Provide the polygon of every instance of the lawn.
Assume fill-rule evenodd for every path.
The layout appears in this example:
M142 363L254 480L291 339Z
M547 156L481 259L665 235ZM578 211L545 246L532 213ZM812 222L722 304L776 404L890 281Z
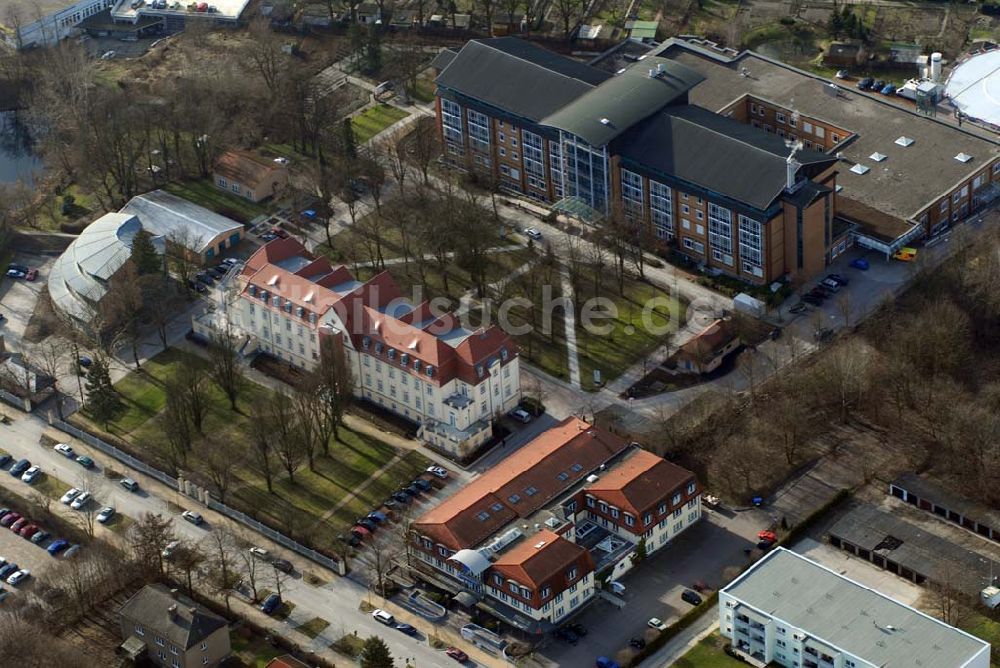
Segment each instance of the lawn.
M723 648L727 641L716 632L703 639L682 657L672 665L676 668L738 668L747 665L725 654Z
M367 141L389 126L407 116L406 112L388 105L380 104L366 109L351 118L351 123L356 143L361 144Z
M71 486L47 473L43 473L35 483L31 487L38 492L53 499L59 500Z
M275 526L291 537L319 548L329 548L339 534L359 516L368 512L402 484L411 480L429 465L429 461L417 452L405 451L402 457L375 479L356 497L328 517L323 517L348 494L361 487L382 467L394 460L399 453L395 448L373 437L341 427L338 440L331 440L329 455L316 456L314 472L303 463L291 482L286 472L277 465L273 491L269 494L262 476L237 462L236 477L225 500L234 507ZM167 448L159 414L165 403L164 381L171 377L177 364L190 353L172 347L145 363L141 371L131 373L115 385L127 408L110 426L110 432L154 453L163 452ZM210 409L205 417L204 430L212 439L246 442L249 423L256 409L269 401L270 390L248 381L238 399L238 412L233 412L221 389L209 383Z
M262 637L255 635L244 637L244 633L250 632L244 627L239 630L231 632L231 645L233 653L242 660L242 664L254 668L264 668L273 659L286 653L286 651L267 642Z
M961 622L958 626L963 630L988 642L995 648L1000 647L1000 622L981 614L974 610L967 610ZM991 666L1000 666L1000 656L995 650L991 655Z
M429 103L434 101L436 90L436 86L430 78L419 77L416 82L415 90L413 92L413 97L420 102Z
M319 617L315 617L295 629L311 638L317 637L322 631L328 627L330 623L326 620Z
M179 182L171 182L165 185L163 189L203 207L242 223L246 223L260 215L268 213L264 206L230 194L217 188L210 179L198 179Z

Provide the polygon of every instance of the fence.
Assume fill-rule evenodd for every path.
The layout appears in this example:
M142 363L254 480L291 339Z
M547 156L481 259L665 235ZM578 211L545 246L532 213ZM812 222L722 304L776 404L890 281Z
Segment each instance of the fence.
M235 510L220 502L210 498L207 507L228 517L269 538L275 542L341 575L346 573L345 564L341 561L333 559L300 544L277 531L239 511ZM66 422L50 416L50 424L125 464L143 473L159 480L174 490L178 490L178 480L141 461L97 437Z

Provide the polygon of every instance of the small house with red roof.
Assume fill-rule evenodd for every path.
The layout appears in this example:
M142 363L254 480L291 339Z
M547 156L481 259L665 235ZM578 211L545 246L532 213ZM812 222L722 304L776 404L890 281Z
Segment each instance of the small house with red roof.
M224 310L226 324L246 336L245 352L261 351L301 369L313 369L320 363L323 338L333 338L342 348L354 374L355 394L419 425L419 437L458 459L470 453L491 438L493 419L513 409L520 399L518 350L511 338L497 327L469 327L453 314L407 298L386 271L362 283L347 268L311 254L296 238L283 238L265 244L247 260L236 279L235 296ZM221 326L221 313L216 311L194 318L194 332L210 340L214 329Z

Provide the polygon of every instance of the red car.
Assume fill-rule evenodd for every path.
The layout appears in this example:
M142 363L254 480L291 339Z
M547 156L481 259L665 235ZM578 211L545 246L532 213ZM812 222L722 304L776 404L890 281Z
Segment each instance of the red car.
M758 539L763 540L761 541L777 542L777 538L776 534L772 531L768 530L761 530L757 535Z
M445 652L447 656L459 662L464 662L468 660L468 655L463 651L454 647L449 647Z
M26 272L25 279L28 281L35 281L37 277L37 269L32 268Z
M21 517L14 522L10 526L11 531L16 533L29 524L30 520L26 517Z
M29 539L36 533L41 529L36 524L29 524L20 530L19 534L22 538Z

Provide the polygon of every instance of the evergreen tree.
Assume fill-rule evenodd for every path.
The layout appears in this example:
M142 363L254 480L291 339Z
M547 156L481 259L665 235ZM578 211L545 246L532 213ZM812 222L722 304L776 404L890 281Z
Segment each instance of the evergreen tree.
M104 359L97 357L93 362L87 373L86 380L87 400L86 407L92 418L103 425L107 429L108 424L121 408L122 404L119 396L112 384L107 363Z
M370 25L368 37L365 47L365 72L373 76L381 70L382 64L381 39L379 30L379 26L374 23Z
M356 141L350 117L343 120L342 131L343 154L350 158L354 158L357 156L356 145Z
M359 659L361 668L394 668L394 662L391 654L385 642L379 636L371 636L365 640Z
M143 229L136 234L132 244L131 255L131 259L135 266L140 276L162 272L164 267L163 259L157 251L151 240L151 235Z
M839 39L842 35L844 31L844 21L842 13L834 5L828 24L828 30L831 36L835 39Z

